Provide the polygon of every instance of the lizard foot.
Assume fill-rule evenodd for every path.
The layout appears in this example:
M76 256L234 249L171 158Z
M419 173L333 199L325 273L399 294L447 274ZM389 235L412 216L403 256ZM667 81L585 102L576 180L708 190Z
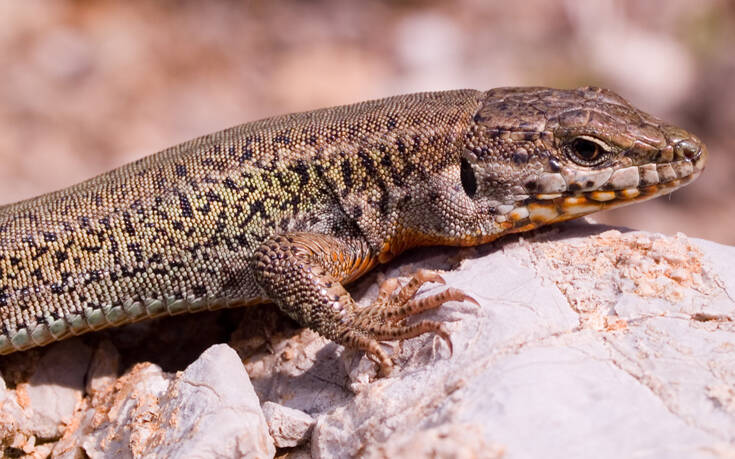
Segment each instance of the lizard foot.
M251 262L256 281L266 297L276 303L280 309L303 325L344 346L365 351L380 367L380 375L385 376L391 372L393 363L378 341L408 339L431 331L446 341L451 351L452 347L449 333L439 321L422 320L408 326L404 319L438 307L449 301L476 301L458 289L448 288L442 292L419 299L414 298L420 287L427 282L444 284L442 277L434 271L420 269L407 284L401 287L397 280L392 279L382 283L376 301L368 307L359 309L340 281L352 279L371 267L378 260L373 258L369 247L364 240L305 233L291 233L275 236L263 242L255 252Z
M402 322L408 317L436 308L450 301L468 301L479 306L476 300L458 289L450 287L439 293L419 299L413 298L421 286L427 282L446 283L439 274L433 271L420 269L406 285L399 289L399 282L395 279L389 279L381 284L378 296L372 306L356 310L351 329L343 338L345 343L352 347L363 350L379 364L381 377L389 375L393 366L393 362L384 350L379 346L378 341L391 340L402 340L418 336L428 332L433 332L442 338L447 344L451 353L453 349L450 335L442 323L429 320L423 320L411 325L406 325Z

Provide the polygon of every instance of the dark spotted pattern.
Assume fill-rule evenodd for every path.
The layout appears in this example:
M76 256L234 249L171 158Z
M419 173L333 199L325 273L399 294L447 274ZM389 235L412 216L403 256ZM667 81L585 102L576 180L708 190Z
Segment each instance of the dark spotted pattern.
M192 140L65 190L0 208L0 336L14 336L24 329L30 334L37 325L63 318L68 325L61 335L112 324L115 307L122 322L160 313L157 303L206 301L208 308L262 300L263 294L253 277L250 259L254 249L272 234L298 231L340 235L349 234L366 235L378 252L384 231L391 231L386 218L397 220L401 199L410 192L407 186L420 180L417 170L442 168L439 151L451 148L478 107L480 92L461 91L407 96L259 121ZM421 149L421 138L435 138L437 147ZM143 313L126 312L125 308L136 302L143 303ZM18 339L20 348L33 345Z
M425 321L410 327L391 322L394 312L377 311L388 299L360 312L341 285L410 247L433 244L468 245L483 243L509 232L522 231L547 221L537 216L520 216L517 227L507 216L510 202L532 203L527 194L554 183L546 174L562 174L572 170L563 144L577 135L595 136L611 148L609 167L616 169L685 155L701 170L706 154L696 138L640 112L610 92L593 88L565 91L542 88L507 88L483 92L468 90L409 95L257 121L192 140L67 189L0 208L0 353L7 353L87 331L164 314L272 301L305 325L337 341L377 355L383 370L391 365L375 340L407 338L430 330L448 338L440 324ZM415 289L394 309L407 316L430 306L409 300ZM440 298L468 299L457 292ZM590 185L587 178L568 189ZM437 278L426 273L420 282ZM434 308L442 303L437 300L427 303Z

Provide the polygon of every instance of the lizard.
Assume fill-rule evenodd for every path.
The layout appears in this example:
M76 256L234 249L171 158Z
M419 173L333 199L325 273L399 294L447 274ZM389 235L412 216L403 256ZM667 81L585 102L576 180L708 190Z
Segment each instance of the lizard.
M364 351L377 364L380 375L389 375L394 364L379 342L401 340L432 332L452 346L449 332L440 321L407 319L451 301L477 302L468 294L452 287L418 300L415 296L423 283L444 281L438 272L420 269L403 287L395 278L384 281L373 304L359 308L344 285L406 250L424 245L475 246L504 236L665 194L692 181L703 169L709 153L698 137L641 111L610 90L591 87L566 90L537 87L509 87L485 91L461 90L412 94L260 120L196 138L65 189L0 207L0 354L20 351L86 332L163 315L272 302L300 324L345 347Z

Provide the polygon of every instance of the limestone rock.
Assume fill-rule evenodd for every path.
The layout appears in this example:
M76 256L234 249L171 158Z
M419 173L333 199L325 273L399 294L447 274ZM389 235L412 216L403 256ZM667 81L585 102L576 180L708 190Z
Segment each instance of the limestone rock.
M92 399L92 406L79 413L76 425L57 445L54 454L72 457L81 447L88 456L95 458L142 457L178 457L183 458L242 457L263 458L275 456L275 449L267 429L258 399L236 353L225 344L211 347L184 371L174 375L166 374L157 366L150 364L140 364L124 375L106 393Z
M288 373L290 379L330 381L311 397L289 398L281 372L254 382L268 399L306 412L318 419L311 440L312 456L326 458L363 454L387 458L409 450L421 457L440 457L448 444L464 457L628 457L637 455L697 457L735 452L735 301L735 274L730 267L735 248L685 237L625 231L582 223L571 223L524 238L485 247L464 250L436 249L415 252L354 288L357 297L368 303L375 294L377 278L408 274L419 268L454 268L442 274L448 285L463 289L481 303L480 309L466 303L451 303L424 316L450 322L455 355L449 357L446 347L433 336L423 336L393 347L398 371L389 378L373 380L375 365L365 358L340 377L321 370ZM313 354L294 359L292 368L305 367ZM428 284L420 294L429 295L446 287ZM323 360L338 352L326 346L317 353ZM346 388L356 394L345 400ZM336 402L325 410L328 399Z
M263 412L271 435L274 440L276 447L280 448L293 447L300 445L306 442L310 437L311 430L315 422L313 418L304 412L270 402L263 403Z
M417 268L440 269L447 285L464 290L481 304L451 302L420 317L444 321L452 334L454 355L432 334L389 345L396 365L391 377L375 379L376 365L359 352L349 351L308 331L285 326L265 308L239 318L242 330L231 331L232 346L212 345L184 370L174 374L146 361L120 369L126 355L104 341L94 354L80 342L54 345L44 350L30 378L38 392L67 380L65 390L75 390L76 413L61 423L63 437L55 443L38 443L39 431L52 425L34 421L44 412L29 395L30 381L0 392L0 436L6 451L74 458L84 453L91 457L272 457L279 447L291 457L333 458L360 455L368 457L561 457L725 457L735 452L735 274L732 268L735 248L676 235L666 236L576 222L473 249L432 248L410 252L349 288L363 306L371 302L383 277L401 277L405 281ZM418 296L434 294L446 286L426 284ZM73 379L63 371L77 367ZM14 369L2 368L7 379ZM86 395L79 401L87 378ZM263 329L262 336L247 338Z
M58 438L66 424L70 423L77 404L81 401L84 391L84 383L87 370L92 353L90 348L74 339L63 342L49 350L39 361L35 372L27 384L22 385L18 392L27 394L34 435L41 438Z

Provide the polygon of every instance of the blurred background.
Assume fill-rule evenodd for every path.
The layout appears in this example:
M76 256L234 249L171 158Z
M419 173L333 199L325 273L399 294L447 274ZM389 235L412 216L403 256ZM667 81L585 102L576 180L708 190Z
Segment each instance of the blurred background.
M611 88L641 108L696 133L707 142L712 156L703 177L685 189L654 201L596 215L598 221L671 234L677 232L735 245L735 2L722 0L598 1L552 1L546 0L372 1L307 0L277 1L139 1L135 2L8 0L0 2L0 205L58 189L198 135L267 116L423 90L529 85L564 87L595 85Z

